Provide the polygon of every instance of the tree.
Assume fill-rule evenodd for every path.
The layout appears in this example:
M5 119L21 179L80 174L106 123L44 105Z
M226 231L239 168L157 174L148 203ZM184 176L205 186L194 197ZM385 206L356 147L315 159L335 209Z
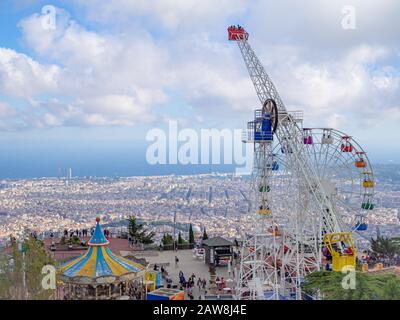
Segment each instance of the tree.
M74 236L67 238L63 236L60 240L60 244L63 245L80 245L81 243L81 241L79 237L75 235Z
M389 274L377 275L371 275L366 273L358 272L355 273L355 289L347 289L342 286L342 282L345 276L345 274L338 272L324 272L314 272L306 276L306 280L302 287L305 292L311 295L321 295L321 298L325 300L372 300L391 299L396 300L400 299L400 280L394 275Z
M382 298L385 300L399 300L400 298L400 283L399 279L395 276L393 275L389 275L393 277L387 279L383 288Z
M65 245L67 242L66 237L62 236L60 240L60 244L63 245Z
M163 247L164 246L169 246L173 245L174 241L172 235L170 234L164 234L162 240Z
M43 267L47 265L56 266L56 262L50 254L46 250L42 241L31 238L26 242L26 256L25 260L26 278L26 286L31 300L38 300L49 299L54 292L51 290L45 290L42 285L42 281L44 276L42 272Z
M399 252L399 246L396 241L384 236L377 236L377 238L375 239L371 238L371 249L373 253L380 255L382 255L391 259L393 258L395 254Z
M155 233L154 232L150 232L145 228L143 224L139 224L137 221L135 216L130 216L127 220L129 224L128 227L128 232L131 238L135 240L140 243L147 244L151 244L155 241L153 239L155 235Z
M44 266L49 265L55 266L56 263L44 247L43 242L32 237L30 237L23 241L20 247L15 241L12 246L12 253L9 255L4 255L0 260L0 285L0 299L21 300L19 299L40 300L44 300L48 299L54 294L54 290L48 290L43 288L42 283L43 277L42 270ZM23 276L25 270L25 289L23 285ZM24 253L19 249L23 249Z
M155 233L153 232L149 232L149 233L142 235L140 242L144 244L150 244L154 243L153 237L154 239Z
M190 224L189 229L189 244L194 244L195 242L193 229L192 224Z
M203 235L202 239L205 240L209 239L208 238L208 236L206 232L206 228L204 227Z
M187 240L186 242L182 237L181 232L179 232L178 237L178 244L180 245L187 244Z
M22 298L22 294L16 294L14 288L17 284L21 284L22 280L22 263L18 266L16 260L14 255L10 256L2 253L0 257L0 300L18 299L18 295ZM23 287L18 286L20 290Z

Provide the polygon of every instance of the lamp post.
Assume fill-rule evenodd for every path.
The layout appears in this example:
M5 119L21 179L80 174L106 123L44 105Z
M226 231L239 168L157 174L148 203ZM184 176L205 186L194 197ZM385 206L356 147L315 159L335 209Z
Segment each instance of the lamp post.
M18 249L22 254L22 277L23 295L24 299L27 299L26 282L25 263L25 256L27 249L26 245L24 244L22 240L19 240L18 245Z
M173 235L173 249L175 253L176 250L176 211L174 211L174 220Z

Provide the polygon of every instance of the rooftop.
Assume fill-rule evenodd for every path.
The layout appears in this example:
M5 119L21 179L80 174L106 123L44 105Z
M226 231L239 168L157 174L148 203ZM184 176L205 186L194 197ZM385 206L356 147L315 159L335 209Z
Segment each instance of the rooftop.
M211 238L203 241L203 245L210 247L213 247L234 246L234 243L223 238L218 236L218 237Z

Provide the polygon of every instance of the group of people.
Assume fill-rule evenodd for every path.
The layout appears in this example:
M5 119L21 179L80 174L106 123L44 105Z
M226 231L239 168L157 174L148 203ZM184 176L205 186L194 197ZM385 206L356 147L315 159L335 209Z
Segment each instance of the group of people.
M190 300L194 300L193 290L195 286L196 275L194 273L186 280L183 272L181 270L179 273L179 282L181 290L185 290ZM207 281L204 279L198 278L197 281L197 285L199 289L200 292L202 290L200 289L206 290Z
M64 237L68 237L68 235L71 239L73 236L82 237L88 237L89 235L89 230L87 229L83 229L79 230L79 229L74 230L70 230L64 229L63 233ZM105 229L103 230L105 237L110 237L110 232L108 229ZM90 231L90 236L93 236L95 230L93 227ZM50 237L52 238L54 237L54 233L52 232L51 231Z
M167 273L164 267L163 266L162 264L160 268L161 274L163 277L167 276ZM155 271L159 271L159 268L157 264L154 264L153 270Z
M198 288L200 292L202 291L206 292L207 288L207 281L204 277L204 279L198 278L197 283Z
M89 229L84 229L80 230L76 229L75 231L73 230L68 231L67 229L64 229L64 237L68 237L68 234L71 239L73 236L82 237L87 237L89 233L88 230ZM90 233L91 235L92 236L94 232L94 228L92 228ZM54 237L54 234L52 232L50 236L52 237L52 234Z
M218 287L218 290L223 290L226 286L226 279L225 281L224 277L220 277L222 278L217 277L216 279L216 283Z
M236 25L231 25L230 27L231 29L235 29L242 30L243 29L240 25L234 26Z
M332 244L332 248L333 250L341 255L346 255L350 256L354 255L354 251L352 247L351 246L347 246L342 242L340 246L336 243L334 243ZM333 259L332 258L332 256L327 247L324 247L323 250L323 255L329 260Z
M395 254L391 257L380 254L378 254L368 251L370 250L366 250L362 252L362 255L360 261L363 265L365 263L371 266L375 265L377 263L382 263L384 267L395 266L399 266L400 264L400 256L399 254Z

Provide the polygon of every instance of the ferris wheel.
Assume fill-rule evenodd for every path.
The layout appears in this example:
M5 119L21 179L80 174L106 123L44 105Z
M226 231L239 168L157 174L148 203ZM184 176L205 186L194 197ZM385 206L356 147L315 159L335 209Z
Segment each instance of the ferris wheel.
M308 161L314 169L336 210L339 214L338 219L343 231L364 231L368 229L367 218L368 213L374 209L374 192L375 182L373 170L367 154L359 144L351 137L337 130L329 128L304 128L302 137ZM272 150L271 167L271 185L268 189L271 194L271 207L277 207L278 211L291 211L281 207L289 205L293 192L293 182L295 178L291 172L288 155L292 150L283 143L276 142ZM287 219L287 215L283 215L282 219ZM281 199L287 199L283 203Z
M332 271L341 271L345 267L355 267L357 253L351 232L365 231L367 227L366 218L368 212L374 208L373 200L375 183L372 168L366 153L358 143L350 136L331 128L303 128L303 113L299 111L287 111L275 87L248 42L249 35L242 27L230 26L228 30L229 40L237 42L262 107L254 111L254 119L248 123L242 142L254 144L254 162L250 194L254 221L252 229L244 234L237 284L237 295L239 299L302 299L303 295L301 287L306 275L312 272L321 270L328 257L332 262Z

